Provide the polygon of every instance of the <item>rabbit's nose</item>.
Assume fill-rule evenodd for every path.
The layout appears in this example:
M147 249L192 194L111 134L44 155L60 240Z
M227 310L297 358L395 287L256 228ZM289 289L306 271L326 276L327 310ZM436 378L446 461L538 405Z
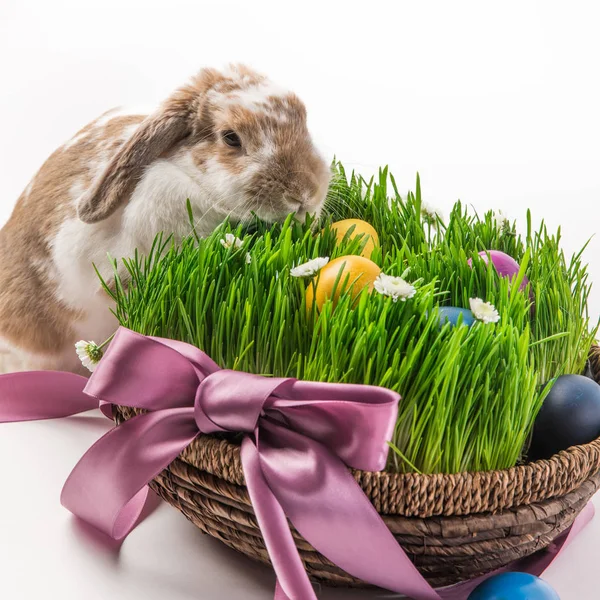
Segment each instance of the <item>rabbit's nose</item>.
M286 208L289 208L291 212L297 212L302 209L304 205L303 201L295 197L285 196L284 201Z
M315 209L319 209L323 201L323 199L319 194L317 190L315 190L314 193L306 192L304 199L302 203L303 207L309 211L314 211Z

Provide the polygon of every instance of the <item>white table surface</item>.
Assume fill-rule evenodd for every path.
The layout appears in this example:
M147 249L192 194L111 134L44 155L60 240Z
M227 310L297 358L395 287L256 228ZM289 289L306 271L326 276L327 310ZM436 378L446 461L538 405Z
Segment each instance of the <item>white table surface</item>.
M80 456L112 423L95 412L62 420L0 425L0 462L2 473L0 500L0 598L8 600L53 599L62 600L272 600L274 577L270 570L229 549L219 542L201 533L175 509L153 497L151 513L120 546L76 519L60 505L59 497L63 482ZM561 600L590 600L598 598L597 572L600 555L600 515L580 535L548 569L545 577L559 593ZM398 597L390 593L322 589L319 597L324 600L369 600ZM596 505L600 505L600 496L596 496Z

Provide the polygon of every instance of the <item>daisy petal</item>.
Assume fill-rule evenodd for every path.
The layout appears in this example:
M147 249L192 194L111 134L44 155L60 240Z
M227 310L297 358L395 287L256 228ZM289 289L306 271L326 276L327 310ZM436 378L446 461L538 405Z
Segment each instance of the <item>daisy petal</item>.
M294 277L307 277L315 275L317 272L329 262L329 257L320 257L310 260L305 263L298 265L290 270L290 274Z

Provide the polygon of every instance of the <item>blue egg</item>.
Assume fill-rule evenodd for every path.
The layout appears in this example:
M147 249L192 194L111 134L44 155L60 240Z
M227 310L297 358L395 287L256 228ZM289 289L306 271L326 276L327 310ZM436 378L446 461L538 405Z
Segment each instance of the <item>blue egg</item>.
M439 307L440 326L450 323L454 326L456 326L460 315L462 315L462 324L469 326L473 324L474 320L472 312L468 309L456 307L451 307L443 306L445 307Z
M530 449L528 454L529 458L535 460L548 458L560 451L576 445L586 444L600 437L600 386L593 380L582 375L575 375L571 374L558 377L545 399L542 407L535 420Z
M506 572L491 577L482 583L468 596L468 600L560 600L559 596L548 583L538 577L530 574L517 572Z

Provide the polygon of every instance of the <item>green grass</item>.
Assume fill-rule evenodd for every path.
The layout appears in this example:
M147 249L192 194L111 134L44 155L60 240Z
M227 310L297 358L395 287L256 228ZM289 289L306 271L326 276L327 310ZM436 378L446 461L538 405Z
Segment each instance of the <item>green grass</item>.
M177 248L160 236L149 256L126 259L116 276L115 311L120 323L144 334L176 338L199 346L223 367L273 376L290 376L304 379L382 385L399 392L402 398L388 466L390 470L446 473L511 467L521 459L536 415L553 378L561 374L582 372L598 326L589 322L586 306L590 285L580 254L568 261L560 248L560 232L551 236L544 225L533 232L530 224L524 240L516 233L515 223L497 227L491 212L481 216L471 214L458 202L446 221L423 214L419 180L415 192L401 199L393 179L384 168L377 179L368 182L336 165L336 172L324 214L318 222L296 223L291 217L280 226L256 222L244 227L226 223L206 239L188 238ZM335 307L328 301L320 313L305 304L305 289L310 281L290 277L290 268L314 257L359 254L366 240L348 237L337 246L329 223L344 218L361 218L373 224L382 241L371 257L387 274L403 276L417 288L417 295L403 303L365 290L356 303L345 293ZM472 296L494 303L501 316L499 323L440 328L437 307L445 305L468 307ZM478 257L478 251L495 249L507 252L518 260L522 269L515 281L499 278L493 268ZM228 231L244 240L241 249L226 249L219 242ZM518 289L525 274L532 283L524 292Z

